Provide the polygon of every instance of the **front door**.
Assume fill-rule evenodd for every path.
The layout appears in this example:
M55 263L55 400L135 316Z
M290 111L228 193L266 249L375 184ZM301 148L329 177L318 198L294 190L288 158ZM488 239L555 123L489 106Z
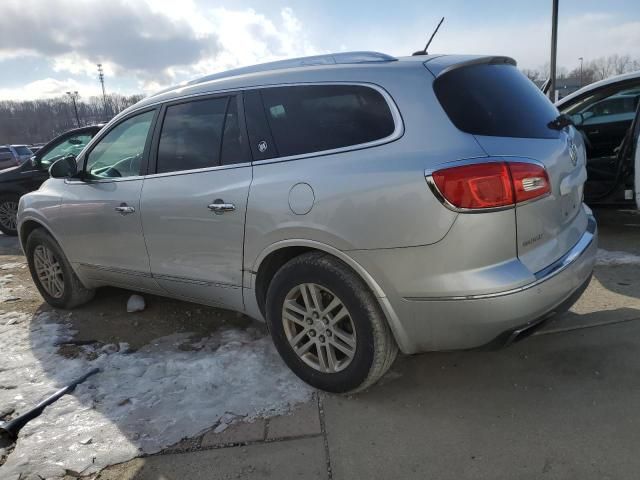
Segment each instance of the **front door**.
M144 179L141 205L143 226L153 278L169 293L204 303L242 310L242 263L245 214L249 189L252 179L252 170L243 125L241 96L227 94L177 102L167 105L162 112L162 127L154 145L151 164L154 171Z
M140 196L143 183L142 169L146 167L146 160L150 143L150 132L157 111L150 110L130 117L109 129L84 157L78 160L84 167L81 178L69 180L57 218L61 225L56 230L63 233L61 239L66 253L83 277L99 284L103 283L157 292L158 288L151 277L142 228L140 212Z

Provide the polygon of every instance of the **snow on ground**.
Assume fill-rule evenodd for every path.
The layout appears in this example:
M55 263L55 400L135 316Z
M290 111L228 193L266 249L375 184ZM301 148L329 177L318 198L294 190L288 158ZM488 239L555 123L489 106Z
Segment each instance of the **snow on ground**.
M628 252L620 251L609 251L602 249L598 249L596 263L596 265L603 266L628 265L640 265L640 255L636 255Z
M74 393L63 397L22 429L16 447L0 470L0 478L11 479L37 474L45 478L64 476L65 469L86 474L99 470L107 465L125 461L143 453L153 453L174 444L185 437L192 437L213 426L220 432L230 422L284 413L294 404L309 400L313 391L291 373L279 357L269 338L255 329L227 329L194 343L185 334L166 336L135 352L127 352L126 344L104 346L100 348L86 347L76 359L58 355L58 346L70 340L73 333L61 314L49 312L34 316L13 312L0 315L0 407L13 407L17 413L23 412L70 381L97 366L101 371L76 388Z

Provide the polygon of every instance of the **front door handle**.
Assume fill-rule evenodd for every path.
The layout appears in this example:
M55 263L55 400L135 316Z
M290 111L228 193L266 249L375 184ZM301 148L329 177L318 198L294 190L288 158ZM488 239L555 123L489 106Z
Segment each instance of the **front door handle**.
M208 208L212 211L217 214L222 214L226 212L230 212L235 210L235 205L231 203L226 203L221 199L216 199L214 202L208 205Z
M121 214L122 215L127 215L135 212L135 208L127 205L126 203L122 203L119 207L115 207L115 211Z

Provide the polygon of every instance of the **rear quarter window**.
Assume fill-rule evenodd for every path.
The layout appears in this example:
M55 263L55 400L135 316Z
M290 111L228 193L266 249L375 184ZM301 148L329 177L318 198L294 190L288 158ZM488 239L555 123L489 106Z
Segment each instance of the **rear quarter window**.
M389 106L382 94L374 88L358 85L309 85L266 88L261 91L265 115L279 156L289 156L330 150L364 144L389 137L395 131L395 122Z
M459 67L443 74L434 81L434 88L437 98L452 122L457 128L465 132L476 135L531 138L559 138L559 132L547 127L548 123L556 118L559 113L555 107L534 84L512 65L503 65L482 64Z

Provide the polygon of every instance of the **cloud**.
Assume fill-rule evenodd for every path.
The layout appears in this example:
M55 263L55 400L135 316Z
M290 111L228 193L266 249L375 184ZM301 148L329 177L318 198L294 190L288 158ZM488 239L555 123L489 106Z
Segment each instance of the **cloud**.
M153 89L229 68L283 58L318 53L306 40L301 22L291 8L284 8L270 18L252 9L235 10L223 8L204 8L189 0L116 0L104 1L72 0L48 0L46 5L37 0L2 0L0 7L0 59L25 55L47 58L53 71L96 77L96 63L103 63L107 77L117 76L137 78L141 90L147 92Z
M94 64L99 62L111 64L115 69L147 75L162 74L169 67L177 65L191 65L206 56L215 56L221 48L215 32L203 33L195 31L192 25L183 19L175 19L154 10L145 2L127 2L123 0L100 1L64 0L49 0L45 3L35 0L3 0L0 9L0 53L9 56L20 54L29 54L49 57L55 60L73 55L80 59Z
M100 85L96 83L84 83L72 78L68 78L64 80L60 80L52 78L44 78L46 79L36 80L18 88L0 88L0 99L9 99L17 101L26 100L50 98L63 96L68 91L77 91L82 92L82 97L87 97L101 95Z

